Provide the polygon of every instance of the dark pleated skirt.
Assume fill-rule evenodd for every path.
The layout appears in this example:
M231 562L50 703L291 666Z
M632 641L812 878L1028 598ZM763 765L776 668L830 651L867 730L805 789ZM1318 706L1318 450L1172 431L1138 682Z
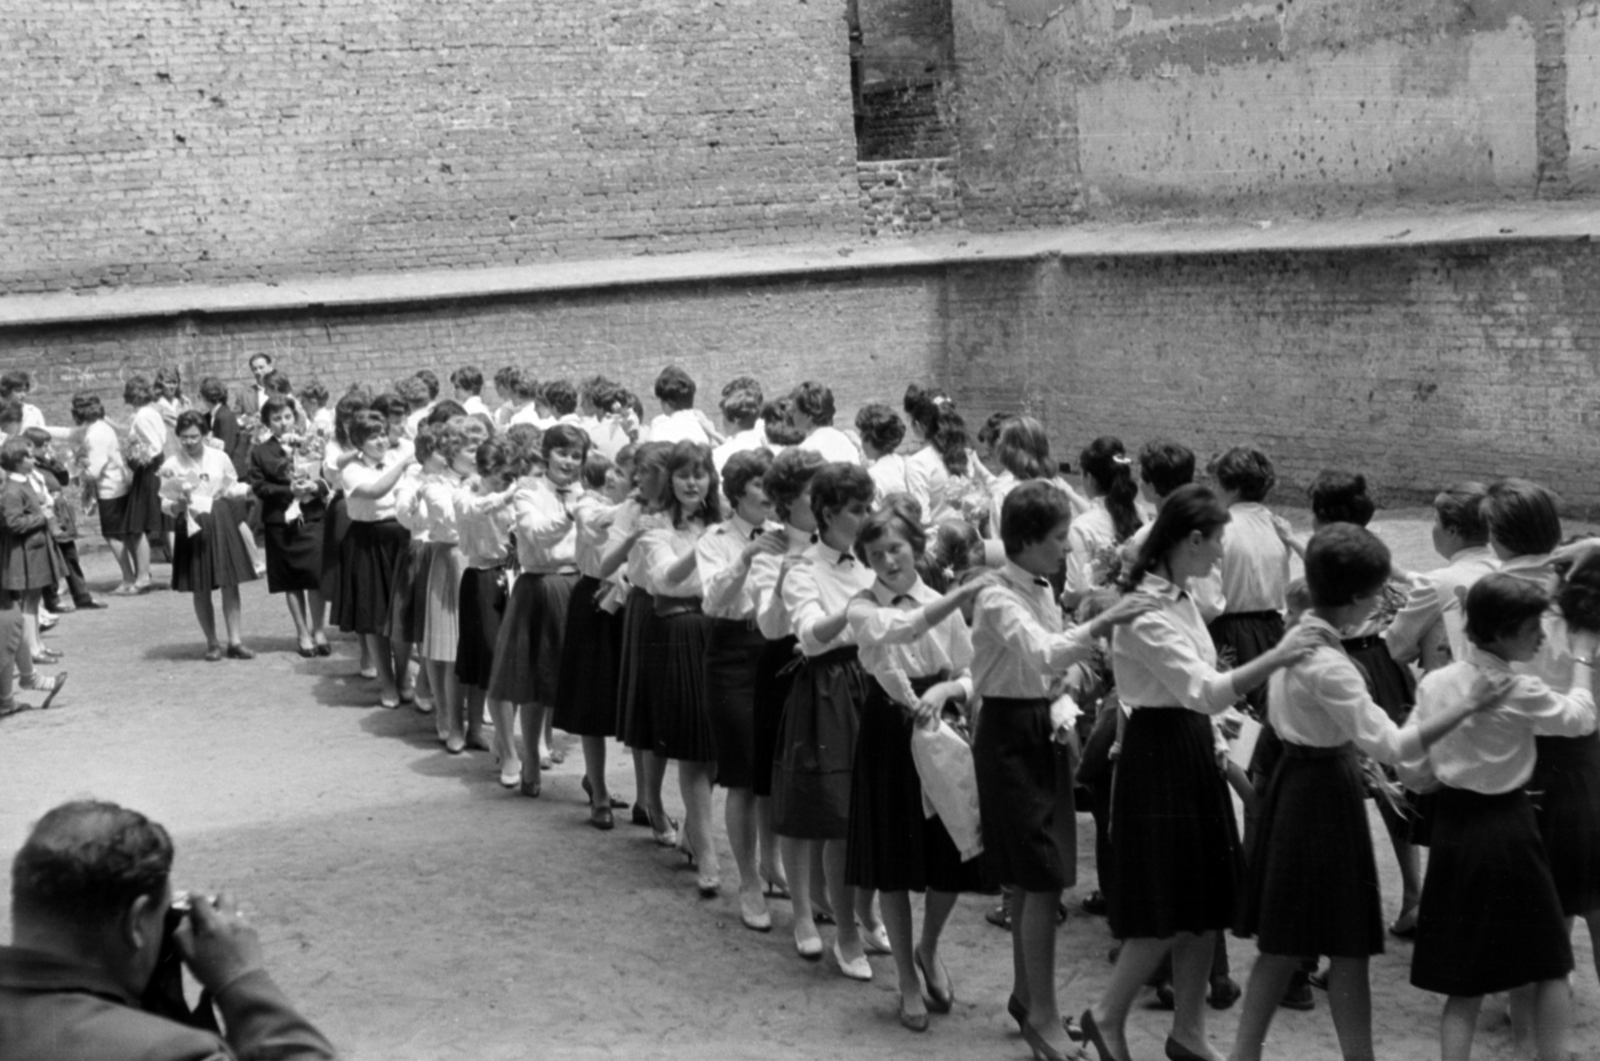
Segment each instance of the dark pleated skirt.
M1537 762L1528 788L1535 805L1541 836L1563 912L1568 917L1583 916L1600 908L1600 733L1578 738L1537 737Z
M717 770L716 783L725 788L750 789L754 779L754 725L758 669L768 642L749 620L713 619L705 660L705 693L716 753Z
M542 574L522 572L513 588L494 649L494 664L488 691L489 698L520 704L525 703L553 704L557 691L566 615L577 577L576 573Z
M611 585L586 574L579 578L573 591L568 608L553 721L555 727L577 736L610 737L616 734L616 707L621 644L622 613L607 613L597 606Z
M488 568L468 568L463 572L459 589L458 626L459 637L456 650L454 667L457 678L464 685L487 690L492 676L495 644L501 626L508 595L500 582L505 570L500 567Z
M637 587L632 587L622 612L621 641L619 656L616 735L628 748L648 750L654 747L648 698L648 686L642 677L642 659L650 628L654 622L652 595Z
M130 486L122 513L121 536L149 535L154 538L162 534L164 525L159 496L160 482L159 473L162 461L159 459L132 471Z
M854 886L889 891L977 892L986 890L981 857L964 862L940 818L924 813L921 781L911 750L913 726L905 711L870 677L866 700L862 708L851 787L846 860L846 881ZM939 678L912 683L919 694Z
M390 632L390 603L393 595L395 571L401 557L409 553L410 533L393 518L376 522L353 521L341 546L341 576L338 597L337 624L342 631L388 637Z
M234 587L257 578L255 571L240 535L240 512L227 499L215 499L212 512L194 517L201 533L194 535L189 534L187 518L181 517L176 522L171 588L180 592L207 593L225 587Z
M861 704L865 701L867 678L859 663L854 645L808 658L797 668L783 711L776 748L772 792L775 831L780 835L798 839L846 839L848 832L850 793Z
M268 592L274 594L297 590L321 591L322 587L324 530L322 518L285 523L265 524L263 529L265 543Z
M341 491L334 494L330 500L321 523L323 538L321 557L321 587L331 615L338 615L338 597L341 587L341 575L340 566L343 555L343 545L351 524L345 494Z
M973 747L983 845L983 871L988 880L1032 892L1053 892L1071 886L1076 880L1076 822L1070 806L1073 764L1054 741L1047 699L983 698Z
M1410 669L1394 661L1383 638L1375 635L1344 640L1341 645L1366 676L1371 697L1397 725L1403 725L1415 704L1416 696L1416 681Z
M1523 790L1493 796L1446 787L1436 793L1431 850L1422 892L1410 978L1415 987L1443 995L1473 997L1504 991L1529 983L1563 978L1575 968L1570 939L1530 801Z
M427 541L412 540L408 548L398 561L395 572L391 605L389 637L397 643L415 644L421 641L424 635L428 602L427 585L433 555Z
M1309 748L1286 742L1262 804L1254 849L1248 867L1244 909L1238 933L1242 937L1256 936L1261 953L1286 956L1365 957L1383 952L1382 910L1361 769L1353 747Z
M1144 707L1133 710L1127 722L1113 783L1111 841L1119 892L1112 929L1117 938L1167 938L1179 932L1195 933L1232 927L1237 920L1242 858L1237 827L1225 779L1217 767L1211 724L1205 716L1185 709Z
M658 613L649 630L641 663L641 674L650 689L649 705L654 752L662 758L691 762L714 762L717 754L706 701L705 662L712 621L699 610L699 600L695 600L691 611L677 611L679 598L657 597L655 601ZM671 614L658 614L667 609Z
M113 498L97 498L96 505L102 536L107 539L122 538L126 533L126 513L129 497L126 493L119 497Z
M1224 669L1229 669L1249 662L1273 648L1283 637L1285 630L1282 614L1275 611L1225 613L1212 621L1208 628ZM1266 683L1262 683L1245 696L1246 700L1262 721L1266 719Z
M753 793L759 797L770 797L779 727L785 703L798 665L797 637L787 636L780 639L766 642L757 665L752 726L753 735L751 769Z

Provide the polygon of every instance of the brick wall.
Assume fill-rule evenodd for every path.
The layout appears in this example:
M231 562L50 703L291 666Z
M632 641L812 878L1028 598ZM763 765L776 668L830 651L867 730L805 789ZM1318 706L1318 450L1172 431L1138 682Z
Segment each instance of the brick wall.
M129 0L91 6L48 0L0 10L0 94L9 104L0 149L0 292L480 266L738 245L851 239L859 228L845 22L837 5L793 0L603 0L509 3L480 0Z
M857 163L858 177L861 190L862 225L864 236L908 235L961 225L961 206L956 175L956 162L954 158L940 157Z
M190 382L210 372L240 384L251 352L269 350L296 383L318 374L336 391L349 381L385 381L427 365L442 373L470 360L490 372L507 361L526 364L547 377L605 370L647 396L655 373L669 360L684 364L701 384L700 407L712 413L722 381L749 372L775 392L807 377L834 387L843 424L868 400L897 402L909 380L943 380L975 426L993 410L1027 408L1044 419L1058 453L1071 460L1091 437L1112 432L1134 447L1158 432L1186 441L1203 455L1248 441L1274 455L1288 500L1322 467L1338 465L1365 471L1386 503L1425 501L1444 482L1519 473L1551 483L1576 513L1600 514L1599 365L1592 352L1600 341L1600 248L1551 244L1369 252L1001 262L782 281L667 285L611 292L435 305L382 311L184 320L0 332L0 371L18 365L39 375L39 403L58 421L73 389L96 390L121 417L120 382L131 371L176 362Z
M1572 512L1600 513L1600 404L1600 363L1592 353L1600 339L1600 309L1588 295L1600 281L1600 251L1582 244L1520 247L1039 262L951 271L948 290L945 374L974 420L1020 404L1042 417L1060 454L1075 461L1081 445L1099 434L1116 434L1133 447L1159 432L1186 442L1203 456L1243 442L1261 445L1279 467L1280 495L1294 499L1320 468L1338 466L1366 472L1384 502L1423 502L1450 480L1522 474L1559 489Z
M775 395L806 378L820 380L835 389L839 424L853 423L855 408L872 400L899 400L908 380L928 380L941 342L940 271L928 269L861 278L847 274L799 281L668 285L611 292L439 304L383 310L240 317L213 317L0 331L0 371L19 366L35 373L34 399L53 422L66 423L73 391L99 393L113 419L127 420L121 382L130 374L170 363L180 367L189 394L203 375L217 375L235 388L248 383L247 359L255 352L268 351L297 388L315 375L336 396L354 381L381 386L426 366L445 378L454 367L475 363L489 376L506 363L529 367L542 379L604 372L638 392L651 416L658 411L651 392L655 374L670 361L684 366L699 383L698 405L715 419L721 386L735 375L753 374Z

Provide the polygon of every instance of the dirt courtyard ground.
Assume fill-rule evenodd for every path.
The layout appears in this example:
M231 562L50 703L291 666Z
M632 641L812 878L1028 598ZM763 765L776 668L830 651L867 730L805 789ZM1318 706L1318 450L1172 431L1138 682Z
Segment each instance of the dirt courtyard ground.
M296 655L286 610L257 582L245 590L246 641L261 653L256 661L207 664L187 597L164 591L66 617L51 638L72 677L55 710L0 721L0 855L8 863L33 819L63 799L93 795L135 807L171 828L178 848L175 887L233 891L245 901L265 941L269 968L294 1001L353 1059L522 1058L1026 1058L1029 1052L1005 1012L1010 973L1009 937L983 922L986 899L963 899L948 929L946 959L956 986L957 1006L921 1037L898 1027L892 961L874 958L875 980L863 986L794 956L786 904L776 904L774 932L753 934L739 922L732 861L722 841L723 897L701 901L681 857L652 845L648 831L621 824L609 834L587 827L577 741L561 738L568 760L547 776L542 797L531 801L499 787L489 755L447 756L434 738L431 717L378 708L375 688L356 677L352 642L338 641L333 659L303 660ZM1408 986L1409 944L1393 942L1371 966L1379 1057L1436 1058L1439 999ZM1107 925L1075 910L1061 932L1059 990L1065 1012L1078 1013L1098 994L1109 974ZM1268 1056L1314 1061L1339 1057L1324 996L1312 1013L1278 1012ZM1600 1058L1600 989L1586 931L1576 936L1576 1056ZM1374 526L1405 565L1434 567L1424 513L1386 511ZM1128 1025L1135 1059L1160 1058L1170 1016L1141 1008ZM1394 862L1374 816L1387 913L1398 912ZM1080 816L1080 898L1093 888L1092 824ZM1510 1058L1509 1036L1486 1020L1475 1057ZM1238 1009L1211 1015L1211 1042L1225 1053L1233 1039ZM632 795L632 767L614 744L608 771L615 792ZM1243 982L1256 952L1251 942L1230 940L1234 974ZM91 577L103 586L113 579L108 556L91 556ZM682 807L669 773L668 804Z

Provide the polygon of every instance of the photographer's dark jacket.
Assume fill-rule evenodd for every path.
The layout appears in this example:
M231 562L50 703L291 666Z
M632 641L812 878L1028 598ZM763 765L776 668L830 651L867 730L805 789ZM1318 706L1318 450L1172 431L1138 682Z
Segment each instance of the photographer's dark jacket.
M45 953L14 947L0 947L0 1057L10 1061L211 1061L265 1059L276 1061L324 1061L337 1057L331 1044L289 1005L287 999L264 971L250 972L223 988L214 999L228 1032L227 1039L145 1012L104 974Z

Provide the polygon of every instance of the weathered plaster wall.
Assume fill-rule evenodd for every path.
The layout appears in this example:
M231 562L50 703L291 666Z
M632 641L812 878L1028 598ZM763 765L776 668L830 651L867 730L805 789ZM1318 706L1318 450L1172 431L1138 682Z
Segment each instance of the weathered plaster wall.
M1600 174L1600 84L1596 4L1533 0L1283 0L1279 3L1201 0L954 0L964 195L970 222L990 226L1171 213L1230 213L1266 208L1313 212L1396 202L1458 202L1586 193Z

